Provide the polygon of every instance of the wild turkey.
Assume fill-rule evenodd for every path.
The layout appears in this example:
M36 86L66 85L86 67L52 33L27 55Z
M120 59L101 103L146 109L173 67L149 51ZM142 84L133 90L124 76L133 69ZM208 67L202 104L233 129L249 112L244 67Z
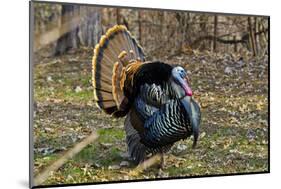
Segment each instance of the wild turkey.
M163 153L170 149L175 142L189 137L194 135L193 147L195 147L198 136L201 112L199 106L192 98L192 92L186 71L182 67L176 66L176 67L157 61L150 62L145 60L145 56L143 50L124 25L116 25L110 29L101 37L100 42L96 45L92 62L93 67L92 74L92 78L94 90L94 98L97 106L105 112L115 117L122 117L126 116L125 123L126 140L130 157L135 163L139 163L145 160L147 154Z

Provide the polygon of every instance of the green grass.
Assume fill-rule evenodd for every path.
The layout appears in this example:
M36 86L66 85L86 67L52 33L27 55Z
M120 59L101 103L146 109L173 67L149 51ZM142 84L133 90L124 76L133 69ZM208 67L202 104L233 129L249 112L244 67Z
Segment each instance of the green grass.
M37 174L63 154L66 149L70 149L75 143L90 134L92 130L97 130L99 134L98 140L84 149L57 171L52 174L44 184L73 183L152 178L157 177L158 167L153 167L136 176L128 175L135 165L114 170L109 168L125 160L121 155L127 150L125 142L125 133L123 127L124 119L113 119L95 107L91 83L91 75L90 54L85 57L81 56L81 63L69 61L74 55L65 55L55 59L43 60L48 63L34 65L34 94L37 107L34 122L35 149L49 147L57 150L53 153L44 155L35 150L35 161L34 173ZM215 68L211 57L209 63L200 65L200 57L195 56L194 58L184 57L189 64L188 68L192 73L192 87L194 91L194 98L200 103L202 111L201 135L196 149L191 149L192 140L179 141L166 156L166 164L163 171L173 177L197 175L257 172L268 170L268 87L267 72L261 78L256 76L262 70L257 66L244 70L239 74L234 74L230 76L224 74L224 63ZM177 144L183 144L188 147L184 152L176 153ZM267 68L267 63L258 62L261 64ZM249 133L253 133L253 138L249 138ZM74 90L79 86L81 91ZM168 60L174 63L176 60Z
M111 143L113 142L120 141L125 138L125 134L123 130L121 129L117 129L111 128L109 129L100 129L98 132L98 133L100 136L100 141L103 142Z

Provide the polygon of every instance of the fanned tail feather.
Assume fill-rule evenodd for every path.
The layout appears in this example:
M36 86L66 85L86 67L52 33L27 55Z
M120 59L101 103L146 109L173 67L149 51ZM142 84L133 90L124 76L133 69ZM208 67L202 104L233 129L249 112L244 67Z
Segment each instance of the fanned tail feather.
M132 36L125 26L121 25L116 25L108 30L105 35L102 36L99 42L96 46L94 50L94 55L92 61L92 82L94 89L94 99L98 107L106 112L106 113L111 114L119 110L123 99L124 99L122 82L126 76L124 73L124 68L128 65L136 61L144 61L144 54L142 49L140 46ZM118 115L123 115L121 114L115 114Z

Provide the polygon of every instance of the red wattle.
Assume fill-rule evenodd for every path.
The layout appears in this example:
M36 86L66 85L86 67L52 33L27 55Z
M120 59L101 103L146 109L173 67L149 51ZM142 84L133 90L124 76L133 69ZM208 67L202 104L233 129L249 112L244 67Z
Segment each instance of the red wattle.
M192 96L193 93L191 88L188 86L185 87L185 92L187 96Z

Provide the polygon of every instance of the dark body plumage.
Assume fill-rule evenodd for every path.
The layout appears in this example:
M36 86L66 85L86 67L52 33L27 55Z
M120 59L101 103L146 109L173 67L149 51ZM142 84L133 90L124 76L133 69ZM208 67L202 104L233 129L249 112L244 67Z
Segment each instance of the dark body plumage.
M93 83L95 90L97 106L116 117L126 116L125 123L126 138L129 154L132 160L138 163L143 161L148 153L166 152L177 141L194 135L196 145L198 134L198 127L200 123L200 109L198 105L190 96L182 95L182 90L173 78L172 72L175 67L158 61L154 62L145 62L144 56L136 56L144 54L136 42L132 38L126 29L121 26L117 26L109 31L97 46L93 60ZM119 40L114 41L112 36L117 36L121 35ZM101 73L102 65L104 70L109 73ZM125 38L123 44L116 43ZM101 84L110 85L106 88ZM111 84L112 90L109 89ZM107 54L104 53L108 50ZM99 57L105 57L104 59Z
M155 68L167 65L167 72L164 71L165 75L161 76L161 69L158 69L159 74L140 74L139 80L136 81L136 95L132 101L133 103L131 110L131 114L134 118L132 124L137 122L141 125L135 124L132 128L128 127L126 128L131 132L127 132L127 142L129 145L129 151L131 156L136 162L143 161L145 157L145 153L139 153L143 151L150 153L164 152L169 150L173 143L181 139L185 139L191 136L193 132L190 121L190 118L188 114L174 92L169 82L170 74L170 70L169 65L162 63L157 62L155 63L151 63L146 65L147 72L149 72L149 67ZM197 119L200 119L200 109L197 103L191 99L191 102L198 113ZM136 146L142 147L142 149L134 150L130 150L136 148Z
M140 87L144 84L153 85L151 84L160 85L162 88L169 81L171 73L171 71L173 67L170 65L158 61L156 62L149 62L149 64L144 64L138 69L134 75L133 86L130 85L126 83L126 82L130 82L132 81L128 80L125 81L125 87L126 86L130 87L130 88L124 88L124 92L125 96L129 96L131 99L129 100L134 100L134 99L141 91L140 92ZM130 92L132 89L134 93L130 94Z

